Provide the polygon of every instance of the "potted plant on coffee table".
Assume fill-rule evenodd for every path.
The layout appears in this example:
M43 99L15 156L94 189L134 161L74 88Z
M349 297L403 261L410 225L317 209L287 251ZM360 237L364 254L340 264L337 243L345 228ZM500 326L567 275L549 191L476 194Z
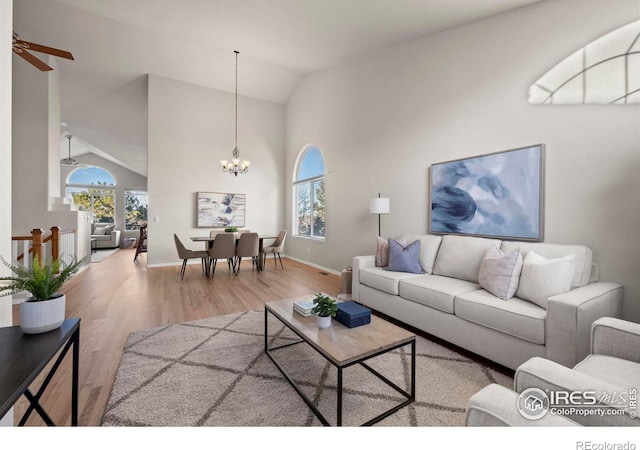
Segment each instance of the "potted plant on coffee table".
M317 320L319 328L324 329L331 327L331 317L335 317L337 310L337 305L335 300L326 295L318 292L313 300L314 306L311 313L317 315Z
M65 308L66 298L64 294L58 292L64 283L75 275L86 259L84 258L79 261L74 261L60 269L61 263L59 259L50 264L41 265L37 254L33 260L32 268L28 269L22 265L14 265L7 262L2 257L2 261L15 275L8 277L0 277L0 293L10 295L24 291L28 292L32 295L20 304L20 326L25 334L37 334L53 330L59 327L65 319Z

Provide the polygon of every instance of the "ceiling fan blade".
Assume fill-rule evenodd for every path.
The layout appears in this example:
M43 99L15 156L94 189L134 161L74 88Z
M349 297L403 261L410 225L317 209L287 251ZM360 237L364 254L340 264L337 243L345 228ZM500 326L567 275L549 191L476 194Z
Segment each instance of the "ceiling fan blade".
M17 39L14 44L21 48L48 54L59 57L67 59L74 60L73 56L70 52L46 46Z
M14 48L13 51L18 55L42 71L50 71L54 69L30 53L23 49L18 49Z

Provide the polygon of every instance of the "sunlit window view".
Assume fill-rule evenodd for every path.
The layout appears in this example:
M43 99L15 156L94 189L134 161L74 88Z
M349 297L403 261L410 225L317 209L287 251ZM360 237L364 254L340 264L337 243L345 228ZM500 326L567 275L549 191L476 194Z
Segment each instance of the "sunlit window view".
M623 104L640 103L640 21L636 21L613 31L593 41L569 56L546 73L529 87L529 103L536 104Z
M294 230L294 235L305 237L324 239L325 235L325 166L321 151L317 146L310 146L305 149L297 167L296 180L294 184L295 211Z
M125 194L124 198L125 204L124 215L125 213L125 230L137 230L142 225L147 224L147 216L148 198L146 190L125 190Z
M91 221L95 223L101 223L108 224L115 223L115 188L116 182L114 178L110 173L103 169L98 167L82 167L76 169L70 173L67 179L66 190L66 197L70 198L74 204L89 212Z

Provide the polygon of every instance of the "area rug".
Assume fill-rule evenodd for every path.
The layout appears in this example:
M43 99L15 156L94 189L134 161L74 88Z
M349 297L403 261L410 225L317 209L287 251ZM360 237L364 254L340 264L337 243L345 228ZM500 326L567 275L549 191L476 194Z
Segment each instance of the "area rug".
M264 352L264 310L257 310L231 315L221 316L135 332L128 338L102 422L102 426L320 426L320 422ZM468 397L492 382L511 387L513 380L509 375L419 336L416 347L416 401L377 424L383 426L463 426ZM336 369L307 344L303 343L276 350L276 356L330 423L335 424L336 400ZM358 364L344 370L343 425L352 426L359 425L402 402L403 397ZM410 345L369 360L371 366L402 387L408 389L410 365ZM270 347L297 340L296 336L270 315L268 336Z
M97 263L102 261L108 257L112 255L119 250L119 248L115 248L113 249L98 249L94 251L95 252L91 254L91 262L93 263Z

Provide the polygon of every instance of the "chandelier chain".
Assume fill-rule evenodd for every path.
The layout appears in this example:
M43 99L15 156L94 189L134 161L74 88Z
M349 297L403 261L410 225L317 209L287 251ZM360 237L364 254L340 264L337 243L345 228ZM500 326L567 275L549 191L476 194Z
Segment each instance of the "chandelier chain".
M238 137L237 139L238 134L237 129L238 131L238 56L239 52L234 50L236 56L235 69L235 152L238 152L237 147L239 146L237 145ZM234 154L234 157L239 157Z
M250 161L240 160L238 145L238 57L239 51L234 51L235 55L235 146L232 153L233 157L232 161L222 160L220 161L223 171L235 176L239 174L246 173L248 172Z

